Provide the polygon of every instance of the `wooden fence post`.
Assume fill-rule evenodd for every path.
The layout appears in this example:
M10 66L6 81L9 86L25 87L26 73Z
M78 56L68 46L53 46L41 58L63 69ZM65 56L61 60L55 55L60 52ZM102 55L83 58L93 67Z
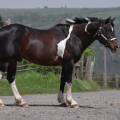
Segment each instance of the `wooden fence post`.
M94 68L95 58L94 56L94 61L91 61L90 74L90 78L92 79L93 70Z
M80 79L83 80L83 65L84 57L83 55L81 59L80 70Z
M85 72L85 79L90 79L90 73L91 61L91 56L89 54L87 57Z
M117 74L116 77L116 88L119 88L118 76Z
M107 72L106 59L106 47L104 47L104 77L105 85L104 83L105 86L103 87L107 87Z
M78 61L75 66L76 68L76 78L80 79L80 65Z
M105 78L105 73L103 73L103 85L105 89L107 86L107 82Z

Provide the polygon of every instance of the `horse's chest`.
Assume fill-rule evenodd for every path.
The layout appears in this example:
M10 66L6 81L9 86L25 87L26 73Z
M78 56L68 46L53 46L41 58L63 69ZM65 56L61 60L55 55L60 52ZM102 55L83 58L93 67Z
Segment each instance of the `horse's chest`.
M69 34L68 34L67 38L64 39L57 44L58 49L57 50L57 54L56 58L57 60L59 56L60 57L63 59L64 51L65 51L66 43L70 37L71 33L73 29L73 26L70 26L69 30Z

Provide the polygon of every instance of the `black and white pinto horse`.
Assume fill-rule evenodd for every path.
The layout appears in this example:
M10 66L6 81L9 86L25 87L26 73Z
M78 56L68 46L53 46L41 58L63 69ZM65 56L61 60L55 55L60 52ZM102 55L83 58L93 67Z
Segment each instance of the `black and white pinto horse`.
M2 27L0 30L0 80L2 77L2 73L4 73L7 69L7 79L9 82L14 94L15 98L15 102L21 106L25 107L29 105L23 100L17 89L15 82L15 77L16 71L17 61L21 61L22 59L23 58L33 63L46 66L50 66L61 65L62 67L61 80L60 85L60 89L58 95L58 101L60 104L60 106L67 106L63 96L64 90L64 88L65 84L67 88L66 99L67 103L73 107L73 108L77 108L79 107L77 102L73 100L71 93L72 81L72 71L75 63L78 62L84 50L89 46L96 40L100 40L98 41L107 47L110 48L113 53L118 52L116 51L120 48L115 37L114 25L113 23L114 19L109 18L105 20L103 20L95 18L89 18L76 18L73 20L66 20L66 22L62 24L59 24L49 29L45 30L41 30L35 29L25 26L18 24L13 24L6 26ZM0 107L3 107L4 105L3 101L0 98Z

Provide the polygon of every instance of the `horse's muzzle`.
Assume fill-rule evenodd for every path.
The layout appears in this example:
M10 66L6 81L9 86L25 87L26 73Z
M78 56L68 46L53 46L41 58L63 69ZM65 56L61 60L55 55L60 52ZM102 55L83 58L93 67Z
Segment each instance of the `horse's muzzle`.
M114 53L116 53L119 49L119 45L117 45L113 48L115 49L110 50Z

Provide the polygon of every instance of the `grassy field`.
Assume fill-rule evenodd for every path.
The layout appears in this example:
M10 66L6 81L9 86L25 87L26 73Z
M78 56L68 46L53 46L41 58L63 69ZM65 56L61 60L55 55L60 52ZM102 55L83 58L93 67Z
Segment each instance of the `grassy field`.
M8 17L8 18L14 15L23 15L28 16L26 15L33 13L31 14L36 14L44 16L54 15L70 14L67 16L72 16L70 15L71 13L73 18L74 17L78 17L76 16L80 17L91 16L100 18L102 18L100 17L105 18L110 16L118 18L119 16L120 18L120 7L116 8L50 8L44 9L44 8L28 9L6 9L0 8L0 15L1 15L6 18Z
M46 75L39 73L38 73L34 71L28 71L30 72L25 72L17 73L16 76L16 84L19 91L21 95L32 94L36 94L53 93L58 93L60 84L60 76L58 76L52 73L44 74ZM95 91L100 90L100 88L96 83L91 80L84 80L82 81L78 79L73 79L72 92L76 92L91 91ZM2 79L0 82L0 96L4 96L13 95L11 88L7 80L6 79ZM66 92L66 89L65 90Z

